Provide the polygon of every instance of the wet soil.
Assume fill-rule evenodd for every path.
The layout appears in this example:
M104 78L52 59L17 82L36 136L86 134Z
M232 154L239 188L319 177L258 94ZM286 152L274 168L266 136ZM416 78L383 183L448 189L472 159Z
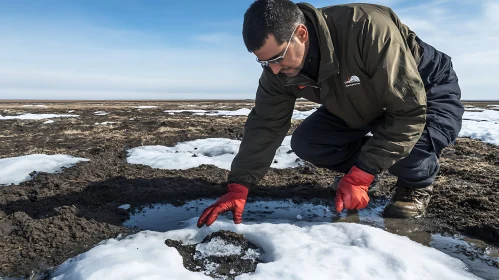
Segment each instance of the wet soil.
M40 153L51 154L66 154L91 159L55 174L41 173L33 174L33 179L20 184L0 187L0 276L20 277L43 271L85 251L103 239L129 234L135 231L121 224L130 217L129 211L117 207L123 204L130 204L132 208L159 202L181 204L187 200L201 198L214 198L224 193L227 171L210 165L205 165L187 170L161 170L141 165L126 164L126 150L143 145L174 145L178 142L203 138L222 137L241 140L246 117L194 116L188 113L170 115L162 111L169 109L214 109L229 110L253 107L250 101L232 102L82 102L44 103L48 107L23 107L24 103L0 103L0 115L14 115L20 113L38 113L79 114L78 118L54 119L54 123L46 124L39 120L0 120L0 158ZM425 221L430 231L444 234L461 233L494 244L499 244L499 147L466 138L459 138L455 146L445 149L441 159L441 170L435 185L435 192ZM318 198L333 199L333 192L329 185L339 174L308 164L297 168L283 169L271 169L260 185L251 190L251 196L300 200ZM384 173L374 197L381 199L389 197L396 177ZM310 103L298 103L298 110L310 110ZM155 105L159 108L136 109L143 105ZM97 116L95 111L106 111L109 115ZM300 122L293 121L289 135ZM116 122L108 125L95 124L103 122ZM473 105L486 108L486 103Z
M215 232L204 238L200 244L184 245L179 241L169 239L164 242L167 246L176 248L183 259L183 265L189 270L196 272L202 272L216 279L223 279L232 280L237 276L246 273L254 272L258 263L263 256L263 250L247 240L243 235L228 231L223 230ZM231 250L223 251L220 245Z

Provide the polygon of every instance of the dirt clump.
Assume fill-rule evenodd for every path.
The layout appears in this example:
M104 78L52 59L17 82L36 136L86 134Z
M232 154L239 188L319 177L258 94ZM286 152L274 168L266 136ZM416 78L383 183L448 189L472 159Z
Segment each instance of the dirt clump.
M223 230L215 232L204 238L202 242L194 245L184 245L179 241L169 239L164 242L167 246L176 248L183 259L183 263L186 268L195 272L202 272L216 279L225 279L232 280L237 276L246 273L254 272L258 263L260 263L263 256L263 250L247 240L243 235L228 231Z

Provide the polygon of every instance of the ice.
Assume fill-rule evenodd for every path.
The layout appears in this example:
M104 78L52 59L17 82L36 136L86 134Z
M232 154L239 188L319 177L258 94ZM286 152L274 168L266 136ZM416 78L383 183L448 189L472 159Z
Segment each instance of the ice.
M74 157L67 155L60 155L33 154L31 155L0 159L0 185L5 184L5 185L18 184L23 181L31 179L30 174L32 171L54 173L60 171L62 167L69 167L81 161L88 161L90 159Z
M228 256L233 255L237 255L241 254L242 247L232 244L228 243L224 240L218 237L214 237L209 242L205 243L201 243L196 246L196 253L195 258L206 258L211 256L220 257Z
M157 146L142 146L134 148L128 150L127 162L133 164L142 164L150 166L154 168L169 169L184 169L193 168L203 164L212 164L221 168L229 170L232 162L239 149L240 141L223 138L210 138L178 143L175 147ZM290 144L291 136L287 136L277 151L271 166L275 168L285 168L298 166L299 162L298 157L291 150Z
M192 272L184 268L182 259L177 250L164 244L165 239L179 240L185 244L200 243L204 237L215 231L228 230L242 234L251 242L261 247L265 253L263 257L265 263L259 263L255 272L238 276L237 280L270 279L312 279L316 280L327 279L384 279L436 279L443 280L480 279L470 273L462 262L435 249L426 247L407 238L389 233L377 228L351 223L322 223L295 225L283 223L235 224L221 216L209 229L205 227L198 229L195 224L198 218L187 220L185 228L166 232L144 231L120 240L110 239L82 254L66 261L55 270L54 280L69 279L73 280L120 279L179 279L183 280L200 279L211 279L199 272ZM225 254L236 252L236 248L227 248L218 247ZM220 244L201 250L212 254ZM249 252L249 256L257 257L253 252ZM217 268L214 263L212 269Z
M10 116L4 116L0 115L0 120L22 119L31 120L39 120L55 118L74 117L79 117L79 115L61 114L20 114L22 115Z

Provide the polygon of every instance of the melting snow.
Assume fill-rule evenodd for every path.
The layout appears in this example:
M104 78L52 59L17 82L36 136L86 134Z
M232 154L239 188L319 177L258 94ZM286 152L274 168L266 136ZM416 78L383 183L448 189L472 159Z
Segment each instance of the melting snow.
M195 225L197 218L189 220L186 228L167 232L144 231L123 239L110 239L93 248L87 252L65 262L57 268L53 280L134 279L212 279L200 272L192 272L184 268L182 258L175 248L168 247L163 243L167 239L174 239L186 243L198 243L213 231L229 230L245 235L251 242L261 246L265 253L263 263L259 264L254 273L240 275L236 279L242 280L249 279L344 279L437 279L441 280L480 279L470 273L462 262L435 249L426 247L407 238L389 233L377 228L351 223L323 223L294 225L282 223L276 224L267 223L234 225L231 221L221 217L209 228L198 229ZM238 248L223 248L223 244L212 244L200 248L205 254L230 254Z
M196 253L194 256L195 259L204 258L211 257L209 256L221 257L233 255L237 255L241 254L242 247L232 244L228 243L224 240L218 237L214 237L209 242L205 243L201 243L196 246Z
M8 185L13 184L18 184L23 181L29 180L31 178L29 174L34 171L53 173L60 171L62 167L69 167L81 161L90 161L87 159L74 157L67 155L55 155L33 154L25 156L6 158L0 159L0 185L4 184Z
M239 149L240 141L222 138L210 138L178 143L175 147L157 146L142 146L128 150L127 162L133 164L142 164L150 166L154 168L169 169L184 169L193 168L203 164L212 164L221 168L229 170L232 162ZM275 168L285 168L298 166L299 162L298 158L291 150L290 144L291 136L287 136L277 151L273 162L271 166Z

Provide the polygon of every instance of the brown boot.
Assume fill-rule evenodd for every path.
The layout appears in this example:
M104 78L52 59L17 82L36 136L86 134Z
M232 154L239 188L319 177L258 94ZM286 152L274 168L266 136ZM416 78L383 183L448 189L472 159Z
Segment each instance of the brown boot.
M389 202L385 207L383 212L383 216L389 218L418 218L425 215L433 190L433 186L431 185L424 188L414 188L398 186L394 195Z

